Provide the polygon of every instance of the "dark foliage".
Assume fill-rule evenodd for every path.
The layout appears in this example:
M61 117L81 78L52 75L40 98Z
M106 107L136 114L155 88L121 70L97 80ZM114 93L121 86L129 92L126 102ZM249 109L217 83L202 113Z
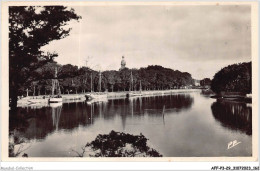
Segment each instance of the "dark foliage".
M54 40L58 40L63 38L69 35L70 28L64 28L70 20L78 20L80 17L75 14L73 9L67 9L67 7L61 6L41 6L43 7L35 6L10 6L9 9L9 93L11 101L10 106L15 109L17 102L17 97L19 90L34 70L42 66L48 62L52 60L59 55L55 52L51 53L44 53L40 48L46 45L50 42Z
M201 86L210 86L211 84L211 79L209 78L205 78L201 80L200 83Z
M9 157L16 157L20 155L21 153L25 151L29 148L30 148L30 145L24 146L25 145L23 144L28 142L27 139L21 138L13 132L11 132L8 136L13 138L9 138ZM28 157L28 154L25 153L21 156L24 157ZM17 150L15 150L15 146L17 146Z
M102 87L101 91L110 91L108 92L119 91L140 90L140 88L143 90L157 90L179 88L183 86L190 86L192 83L192 78L190 74L185 72L175 71L171 69L165 68L161 66L149 66L146 68L135 69L131 69L126 68L122 70L118 71L113 70L107 71L102 72L101 81ZM60 83L61 89L62 94L73 93L91 92L91 76L93 81L93 91L98 91L99 74L98 72L86 67L79 68L70 64L64 65L63 66L53 62L50 62L32 72L31 71L31 76L27 79L26 83L19 93L19 95L26 95L26 90L29 86L29 94L32 95L33 93L33 88L35 85L36 91L36 95L41 94L49 94L51 91L51 80L54 76L54 70L57 66L58 70L58 78ZM131 72L132 74L132 82L131 84ZM141 87L139 86L141 81Z
M138 157L136 156L145 157L162 157L162 155L158 152L148 146L147 145L147 141L148 139L143 135L142 134L138 135L134 135L112 131L108 134L98 135L95 140L91 142L86 144L86 148L90 147L95 153L92 157Z
M247 62L249 63L243 63L230 65L222 69L218 72L215 75L213 79L211 84L211 88L214 92L219 93L223 91L224 92L236 92L251 93L252 91L252 75L251 62Z

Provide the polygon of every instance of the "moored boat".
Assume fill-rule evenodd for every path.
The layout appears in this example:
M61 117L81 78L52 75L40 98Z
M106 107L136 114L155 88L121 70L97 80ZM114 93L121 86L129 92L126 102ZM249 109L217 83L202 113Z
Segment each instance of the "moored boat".
M143 96L142 90L141 79L140 82L140 90L139 91L135 91L127 93L127 98L130 97L139 96ZM132 78L130 79L133 80ZM132 73L131 76L132 77Z
M91 93L87 93L86 96L85 94L86 100L99 99L107 99L108 97L108 96L107 92L101 92L101 72L99 72L99 92L92 92L92 83L93 85L92 76L91 74Z
M246 94L246 98L251 99L252 99L252 94Z
M104 103L108 102L108 98L101 98L97 99L92 99L87 101L87 104L100 103Z
M52 103L58 103L62 102L62 96L58 95L59 96L54 96L49 99L49 102Z
M107 94L108 93L88 93L87 95L86 93L86 98L87 100L98 99L106 99L108 97Z
M62 102L58 102L56 103L50 103L49 106L53 108L56 108L62 106Z
M52 78L52 95L49 99L49 103L58 103L62 102L62 98L59 84L57 77L57 67L55 70L55 75L53 80ZM57 93L56 95L54 94Z

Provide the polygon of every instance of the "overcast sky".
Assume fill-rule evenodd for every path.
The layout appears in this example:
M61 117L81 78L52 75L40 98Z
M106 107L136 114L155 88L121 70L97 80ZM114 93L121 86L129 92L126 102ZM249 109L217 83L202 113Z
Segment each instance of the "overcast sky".
M160 6L95 6L73 7L76 13L83 17L79 22L70 22L69 26L73 28L69 36L61 40L54 41L42 49L57 52L60 56L55 60L61 64L85 65L85 61L89 56L88 65L96 69L107 70L119 70L122 56L125 56L126 64L127 68L135 68L146 67L149 65L159 65L184 72L189 72L194 79L211 78L223 67L234 63L251 61L251 35L250 6L245 5L237 6Z

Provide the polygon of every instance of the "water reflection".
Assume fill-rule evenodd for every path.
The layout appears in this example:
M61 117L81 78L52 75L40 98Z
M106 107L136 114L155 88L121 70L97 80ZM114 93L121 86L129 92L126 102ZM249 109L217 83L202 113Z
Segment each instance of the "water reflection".
M162 117L163 105L165 108L164 113L177 113L181 110L187 109L191 107L193 102L193 98L188 94L179 94L177 95L164 96L144 97L137 97L125 99L112 99L107 101L97 102L87 103L89 102L68 103L64 103L60 105L54 106L44 107L40 109L38 108L18 108L18 113L25 115L30 115L29 119L26 119L27 125L21 132L22 136L26 137L28 139L35 139L39 140L44 139L47 135L52 133L52 132L61 130L64 131L73 131L80 126L86 127L95 124L95 120L99 119L104 120L111 120L119 116L121 119L123 129L125 129L127 118L141 117L147 114L157 117ZM12 127L17 130L18 126L17 125ZM12 122L12 119L9 120Z
M57 104L52 104L50 105L52 109L52 117L53 125L56 129L54 130L58 130L60 118L62 106L62 103L55 103Z
M218 101L204 96L198 92L192 93L187 93L163 96L144 97L136 97L125 99L110 99L102 102L92 101L82 101L71 103L63 103L62 105L55 107L48 106L40 108L37 107L19 108L16 113L10 113L9 123L10 127L10 134L13 130L17 136L22 138L32 145L26 152L30 157L61 157L72 156L70 148L79 151L88 142L93 141L98 134L108 134L111 130L138 135L141 133L147 137L154 148L158 150L164 156L178 157L237 156L252 156L252 108L244 103L237 103L229 101ZM239 147L232 150L227 151L226 148L227 143L235 139L242 142Z
M246 103L241 103L230 101L221 100L217 100L217 102L214 102L211 107L214 118L220 122L221 122L222 126L226 127L233 130L238 130L247 134L248 135L252 135L252 111L251 107L247 106Z
M151 98L153 98L152 102L150 98L144 103L144 111L145 113L157 116L162 116L162 112L166 114L169 113L178 113L181 111L189 109L192 106L193 102L193 98L188 94L176 94L178 95L164 96L156 96ZM164 111L163 109L164 107Z

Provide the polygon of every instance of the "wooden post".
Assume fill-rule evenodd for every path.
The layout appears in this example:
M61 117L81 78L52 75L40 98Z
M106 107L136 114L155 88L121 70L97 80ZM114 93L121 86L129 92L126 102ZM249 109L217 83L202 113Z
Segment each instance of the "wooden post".
M162 114L164 118L165 106L165 104L163 107Z

